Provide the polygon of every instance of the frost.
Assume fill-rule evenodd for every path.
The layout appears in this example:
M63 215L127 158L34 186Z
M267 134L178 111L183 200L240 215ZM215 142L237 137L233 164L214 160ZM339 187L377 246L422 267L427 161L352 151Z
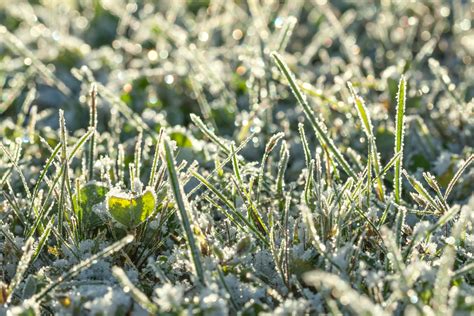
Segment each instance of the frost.
M15 306L9 309L7 313L5 313L9 316L13 316L34 315L40 315L40 308L39 304L32 299L30 299L23 301L23 303L19 306Z
M434 164L434 171L437 175L441 175L445 173L450 166L451 165L451 161L452 155L450 152L444 151L438 156Z
M465 244L466 250L472 253L474 253L474 234L466 234L464 242Z
M451 236L445 239L446 244L450 245L452 246L453 244L454 246L456 241L454 237Z
M139 180L141 179L135 178L132 187L132 191L137 193L140 194L142 193L143 187L143 183Z
M271 313L261 313L261 315L269 316L272 315L282 316L291 315L302 315L306 313L308 313L308 308L311 304L306 300L301 298L299 299L294 299L290 298L288 299L287 299L283 302Z
M82 254L86 255L87 254L91 254L92 250L95 245L95 242L92 240L85 240L81 242L80 242L79 246L79 250Z
M158 304L163 311L170 311L174 308L179 308L183 302L184 296L184 288L178 284L174 286L168 283L167 283L159 287L155 288L154 293L156 297L156 300Z
M420 235L427 231L430 227L430 223L427 221L421 221L416 224L413 230L413 235Z
M105 293L101 295L97 295L97 291L94 291L94 296L97 297L90 301L85 303L84 306L92 315L103 314L112 315L116 314L119 310L127 310L131 302L131 300L129 296L125 294L122 290L118 289L114 289L111 287L107 287ZM87 295L86 293L83 295Z
M65 259L60 259L53 262L53 266L60 269L65 269L70 266L71 266L71 262Z

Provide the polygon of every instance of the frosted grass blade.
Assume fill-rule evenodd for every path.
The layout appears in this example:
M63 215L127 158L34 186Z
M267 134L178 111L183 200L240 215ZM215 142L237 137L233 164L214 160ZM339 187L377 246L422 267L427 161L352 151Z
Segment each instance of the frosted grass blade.
M82 261L73 267L56 280L47 286L40 292L34 296L35 300L40 301L50 292L64 282L76 276L88 268L102 258L113 254L120 250L128 244L132 242L135 238L131 235L129 235L109 246L105 248L101 251L87 259Z
M118 280L124 289L127 289L128 291L138 304L141 306L152 315L156 315L159 311L158 306L148 299L148 297L133 284L127 276L122 268L115 266L112 269L112 273Z
M351 177L356 178L356 175L348 163L337 148L332 140L327 133L327 129L323 121L317 118L310 107L296 82L294 75L290 71L288 67L281 57L277 52L272 52L271 55L280 71L287 80L290 86L292 91L298 102L302 107L306 116L314 129L317 135L328 147L330 151L346 173Z
M452 190L454 186L461 176L461 175L469 166L473 161L474 159L474 155L471 155L463 164L456 173L453 177L449 183L445 193L444 195L444 199L447 199Z
M402 74L398 87L397 101L396 124L396 131L395 146L394 153L396 154L400 153L400 158L396 161L395 165L394 178L394 184L395 200L398 205L401 199L402 189L402 179L401 174L403 158L404 127L405 115L406 91L406 83L405 78Z
M187 242L195 268L195 272L200 282L205 285L204 273L201 261L200 251L193 232L190 222L191 213L189 209L189 203L182 187L179 181L175 165L175 159L169 141L165 141L164 146L168 171L170 186L172 190L180 216L181 222L186 235Z
M372 122L364 101L359 95L357 95L351 83L348 83L348 87L352 95L353 100L356 106L359 117L363 124L363 129L365 133L368 140L369 148L369 153L371 157L371 162L377 177L376 180L377 182L378 196L381 201L384 201L385 199L384 195L383 176L380 176L380 159L376 145Z

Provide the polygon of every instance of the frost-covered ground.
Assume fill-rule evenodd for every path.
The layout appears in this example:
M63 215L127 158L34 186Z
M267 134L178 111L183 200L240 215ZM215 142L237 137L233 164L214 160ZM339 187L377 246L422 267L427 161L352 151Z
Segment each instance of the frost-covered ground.
M270 1L223 1L19 0L0 3L0 315L68 314L115 315L141 314L268 315L332 314L467 315L474 311L474 171L472 167L474 140L474 32L471 28L474 6L468 1Z

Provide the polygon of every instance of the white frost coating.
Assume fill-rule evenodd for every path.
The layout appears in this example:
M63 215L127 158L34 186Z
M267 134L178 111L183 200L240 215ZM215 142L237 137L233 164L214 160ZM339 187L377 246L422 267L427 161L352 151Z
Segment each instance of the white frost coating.
M282 302L273 312L269 313L261 313L260 315L268 316L273 315L279 316L292 315L302 315L309 312L308 310L310 303L306 300L302 298L297 299L289 298Z
M133 184L133 192L135 192L139 194L141 194L143 189L143 184L140 180L139 178L135 178Z
M446 170L450 167L452 154L446 151L443 151L438 157L435 162L434 169L433 169L435 173L439 176L446 172Z
M84 307L89 310L91 315L103 314L108 315L113 315L120 309L127 309L131 302L131 298L120 289L113 289L112 287L108 287L106 293L103 295L97 295L96 298L84 304Z
M182 304L184 296L184 288L180 285L176 285L174 286L168 283L167 283L159 287L155 288L154 292L157 298L156 300L158 304L163 311L169 311L173 308L179 307Z

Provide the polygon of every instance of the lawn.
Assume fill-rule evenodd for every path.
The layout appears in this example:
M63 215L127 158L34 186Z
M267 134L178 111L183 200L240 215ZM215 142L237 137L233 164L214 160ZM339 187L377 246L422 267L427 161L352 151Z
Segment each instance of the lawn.
M178 1L130 0L0 0L0 315L319 315L468 315L474 312L474 34L472 27L474 6L470 1L278 0L182 0Z

